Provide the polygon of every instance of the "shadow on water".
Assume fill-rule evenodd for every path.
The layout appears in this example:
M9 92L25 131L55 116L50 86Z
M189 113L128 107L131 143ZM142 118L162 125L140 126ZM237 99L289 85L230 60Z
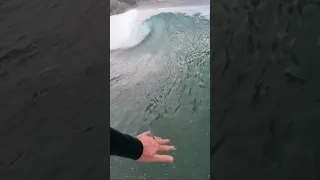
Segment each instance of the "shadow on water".
M214 105L211 134L211 152L213 164L212 177L217 180L229 179L319 179L318 169L320 160L318 154L319 149L320 125L319 100L320 85L319 81L320 73L320 40L320 2L313 0L239 0L235 1L221 0L212 1L212 33L211 44L212 58L211 63L212 67L211 72L212 95Z

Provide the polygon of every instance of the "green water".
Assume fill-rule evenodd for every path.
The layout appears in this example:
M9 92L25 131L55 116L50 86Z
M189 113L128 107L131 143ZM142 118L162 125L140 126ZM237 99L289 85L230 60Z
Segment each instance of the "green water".
M200 15L189 16L175 13L162 13L152 17L145 22L151 29L149 36L139 45L130 49L111 52L110 64L111 70L111 95L110 99L111 109L111 126L123 132L135 135L150 129L154 135L170 139L172 144L177 148L172 154L176 161L172 164L144 164L118 157L111 157L110 164L111 179L210 179L210 74L210 20Z

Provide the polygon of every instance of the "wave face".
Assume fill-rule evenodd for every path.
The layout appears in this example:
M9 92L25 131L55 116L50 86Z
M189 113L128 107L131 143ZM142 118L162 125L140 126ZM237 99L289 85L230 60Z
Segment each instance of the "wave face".
M195 7L185 7L143 10L132 10L120 15L111 17L110 77L111 109L111 126L130 134L135 135L146 130L150 130L156 135L171 139L171 141L177 148L173 155L176 159L175 163L170 165L154 164L137 164L133 161L115 157L111 158L111 179L141 178L145 179L168 178L180 178L184 179L195 178L209 179L210 167L210 95L210 33L209 6L199 6Z
M144 23L147 19L161 13L171 12L172 13L184 13L189 15L193 15L197 13L202 13L200 14L209 20L209 6L197 6L195 7L191 7L169 8L164 8L139 10L135 9L127 11L127 12L122 14L116 15L110 17L110 50L114 50L131 47L136 45L145 39L151 31L149 26Z

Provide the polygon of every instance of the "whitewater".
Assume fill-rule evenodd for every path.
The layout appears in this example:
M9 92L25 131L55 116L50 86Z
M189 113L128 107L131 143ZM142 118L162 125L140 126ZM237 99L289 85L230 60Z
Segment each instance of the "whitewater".
M110 16L110 125L120 131L134 135L150 129L154 135L170 139L177 149L173 154L176 161L172 164L140 164L133 161L117 157L111 157L110 164L111 179L191 179L209 179L210 169L210 61L210 5L194 6L145 9L132 9L122 14Z
M110 16L110 50L113 50L132 47L140 43L151 31L147 24L143 24L144 21L153 16L158 14L167 12L178 13L184 13L189 15L193 15L199 13L209 19L210 17L210 6L191 6L187 7L164 8L150 9L143 9L145 10L133 9L128 11L122 14Z

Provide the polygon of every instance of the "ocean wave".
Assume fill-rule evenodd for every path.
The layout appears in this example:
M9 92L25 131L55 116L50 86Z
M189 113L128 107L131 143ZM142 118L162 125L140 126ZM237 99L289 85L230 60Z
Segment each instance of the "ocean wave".
M153 26L154 25L153 20L155 21L160 18L171 18L177 15L181 15L188 16L191 18L195 18L210 19L210 6L194 6L192 7L187 7L163 8L143 10L134 9L122 14L116 15L110 17L110 51L114 51L118 50L129 49L140 45L146 41L151 35L155 29Z
M115 48L110 54L110 115L110 123L119 130L130 133L135 134L148 129L158 134L164 134L175 139L179 148L188 149L183 140L179 140L179 136L184 137L192 131L198 136L192 136L195 143L199 142L199 146L203 146L203 140L209 140L208 136L210 119L209 109L210 105L210 30L209 5L206 12L205 7L171 8L143 11L137 10L129 11L127 15L126 26L121 27L118 32L125 32L124 36L119 33L114 34L123 43L115 44L110 48ZM182 171L186 170L183 174L193 173L187 168L191 163L200 166L202 171L197 171L198 177L206 177L209 172L207 156L187 156L178 153L174 156L178 159L185 159L185 161L177 162L177 170L170 167L157 168L157 172L160 176L167 173L169 177L180 177ZM113 159L110 163L113 168L110 177L121 180L122 174L129 175L124 169L129 169L131 177L142 177L148 175L158 176L152 168L139 166L131 172L132 163ZM196 150L200 154L210 154L205 150ZM117 32L115 27L111 27L114 33ZM139 37L139 33L144 34Z

